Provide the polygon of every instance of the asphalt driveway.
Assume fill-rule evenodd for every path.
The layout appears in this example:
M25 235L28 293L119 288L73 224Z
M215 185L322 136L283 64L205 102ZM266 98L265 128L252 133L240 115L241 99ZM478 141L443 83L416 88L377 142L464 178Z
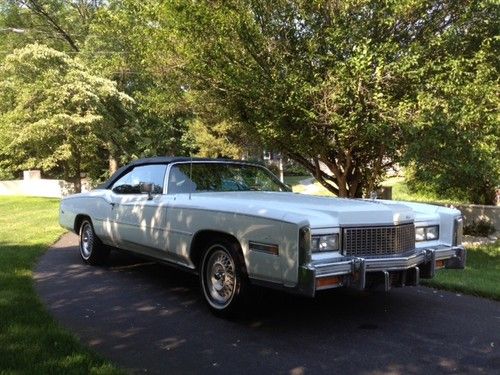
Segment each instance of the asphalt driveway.
M173 374L182 373L267 374L271 373L312 374L324 373L333 374L403 374L500 373L500 302L420 287L393 290L387 294L380 292L364 293L340 291L324 292L315 299L306 299L266 290L255 298L255 305L240 318L229 321L213 317L203 303L195 276L170 268L127 255L113 252L109 267L91 267L81 263L76 246L77 237L68 233L43 256L35 271L36 287L48 309L58 321L96 351L131 372Z

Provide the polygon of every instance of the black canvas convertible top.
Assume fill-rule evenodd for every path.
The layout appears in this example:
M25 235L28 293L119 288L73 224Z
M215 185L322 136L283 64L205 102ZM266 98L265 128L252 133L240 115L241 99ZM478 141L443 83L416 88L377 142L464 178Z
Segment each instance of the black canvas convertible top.
M167 164L175 162L190 161L231 161L235 162L248 163L248 161L244 161L228 159L220 159L202 158L180 157L153 157L149 158L144 158L133 161L128 164L121 167L107 180L101 184L97 186L97 189L110 189L114 182L132 169L137 166L157 164Z

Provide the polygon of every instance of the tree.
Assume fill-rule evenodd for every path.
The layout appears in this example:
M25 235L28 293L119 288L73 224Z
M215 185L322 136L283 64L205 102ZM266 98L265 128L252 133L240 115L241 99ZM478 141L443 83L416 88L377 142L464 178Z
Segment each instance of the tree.
M131 0L120 1L80 0L76 1L62 0L39 1L35 0L9 0L0 4L0 33L7 38L0 39L1 50L10 51L24 45L35 42L48 45L71 56L76 57L94 74L117 82L117 88L132 97L136 101L137 134L133 148L127 148L125 160L142 156L163 155L176 155L188 152L181 140L187 128L189 120L193 118L192 111L184 100L185 91L175 75L166 66L169 56L164 54L165 49L159 48L155 34L166 32L157 26L158 2ZM123 160L110 160L111 170L116 169Z
M88 29L98 9L102 7L104 2L100 0L5 0L0 3L0 61L15 49L20 48L29 44L37 43L46 45L57 50L64 51L73 55L77 54L86 38L88 33Z
M183 142L186 146L190 147L194 155L201 157L218 158L248 159L258 155L261 150L257 148L246 139L242 139L241 133L234 131L235 125L224 121L216 123L205 123L198 119L190 121L188 129L183 136Z
M413 114L411 110L422 80L418 65L432 57L432 50L426 49L452 25L460 21L468 7L466 1L326 1L283 0L271 2L243 0L204 2L186 2L178 0L164 5L165 23L170 29L170 37L164 41L183 62L179 69L185 72L191 90L207 93L229 112L232 122L243 124L264 143L283 152L302 164L329 190L341 196L358 197L374 189L387 167L400 160Z
M136 101L135 125L126 125L122 142L116 134L108 140L104 155L113 166L135 157L198 152L205 155L236 155L242 148L262 146L282 153L302 164L329 190L341 196L358 197L373 191L391 164L405 162L412 173L414 185L427 185L445 194L456 190L485 202L498 182L498 65L498 5L493 0L401 0L397 1L353 0L340 1L322 0L239 0L202 2L138 0L8 0L0 3L0 44L2 52L37 41L67 53L89 76L109 78L117 83L115 90L125 93ZM4 88L3 116L13 111L7 104L14 92ZM464 165L446 164L450 154ZM14 146L7 134L0 134L4 144ZM0 78L7 88L10 71ZM37 77L49 78L39 71ZM133 144L120 144L133 139Z
M63 53L35 43L18 50L6 58L0 69L0 169L14 172L28 168L39 168L53 176L60 177L74 182L76 190L80 191L80 178L82 173L88 173L92 178L101 179L108 157L117 158L124 154L125 149L134 145L135 127L133 108L134 102L129 96L117 90L115 82L90 74L83 65Z
M441 60L441 64L426 63L421 64L422 76L427 77L426 81L422 82L412 109L414 125L408 143L406 162L409 168L409 185L416 189L426 189L451 198L461 199L480 204L495 204L495 191L500 185L500 123L498 115L500 107L499 97L498 32L498 6L492 2L484 1L471 4L460 21L450 26L445 33L430 46L435 58Z
M171 67L177 64L170 51L163 46L161 40L168 37L169 30L163 27L161 16L161 5L158 1L146 0L131 0L117 1L113 0L97 12L90 28L88 37L79 55L94 71L117 82L119 89L125 92L136 100L141 135L137 140L136 156L177 155L190 152L181 140L188 127L188 123L194 118L192 109L187 101L185 88L179 74Z

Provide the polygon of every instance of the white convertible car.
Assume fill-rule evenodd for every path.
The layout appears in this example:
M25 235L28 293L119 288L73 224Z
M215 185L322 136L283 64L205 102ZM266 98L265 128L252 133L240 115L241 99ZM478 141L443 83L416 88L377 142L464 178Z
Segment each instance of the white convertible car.
M404 202L320 197L293 193L263 166L241 161L160 157L138 160L120 169L106 182L93 191L69 196L60 201L60 224L80 235L79 251L84 261L92 265L104 262L111 248L126 250L198 273L204 297L213 311L224 314L234 311L244 298L248 284L259 284L313 297L318 290L342 287L362 289L378 286L386 288L417 285L420 278L432 278L439 268L465 268L466 253L462 244L462 217L458 210L430 205Z

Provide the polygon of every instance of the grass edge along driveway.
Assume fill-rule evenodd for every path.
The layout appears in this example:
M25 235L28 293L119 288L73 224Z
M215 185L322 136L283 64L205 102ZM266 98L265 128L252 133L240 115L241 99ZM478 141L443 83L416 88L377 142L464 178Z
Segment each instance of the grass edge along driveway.
M74 336L63 329L51 318L35 292L32 270L38 259L65 231L58 225L58 215L59 199L21 197L0 197L0 374L118 374L122 372L109 362L102 359L78 341Z

